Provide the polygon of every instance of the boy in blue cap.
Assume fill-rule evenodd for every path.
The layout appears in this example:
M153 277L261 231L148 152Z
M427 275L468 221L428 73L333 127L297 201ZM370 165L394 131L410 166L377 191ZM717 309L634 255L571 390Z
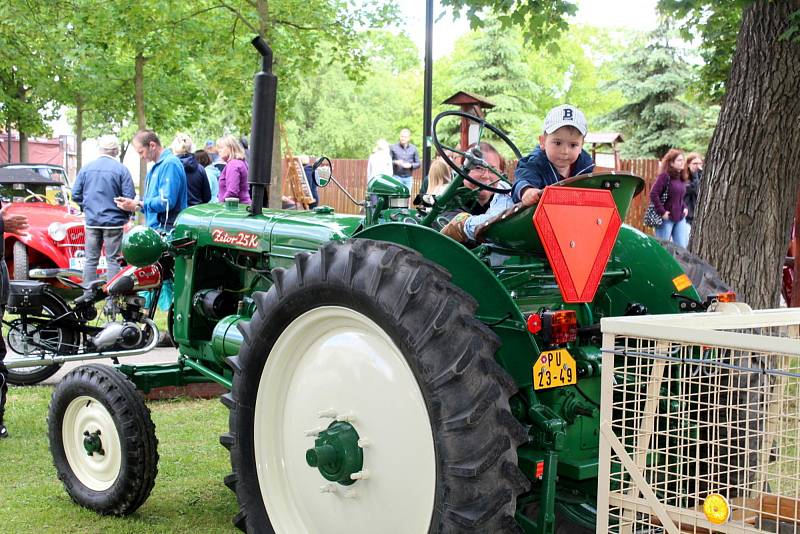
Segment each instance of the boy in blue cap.
M587 122L583 113L574 106L565 103L550 110L544 121L543 134L539 136L539 146L530 154L520 160L515 172L515 181L512 191L513 202L521 202L528 206L538 202L543 188L570 177L591 172L594 167L594 163L590 155L582 148L587 130Z

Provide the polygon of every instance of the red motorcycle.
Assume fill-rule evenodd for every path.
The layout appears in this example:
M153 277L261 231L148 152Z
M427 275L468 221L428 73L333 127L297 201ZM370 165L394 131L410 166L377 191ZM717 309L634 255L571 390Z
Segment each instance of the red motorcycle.
M38 280L12 280L5 317L2 322L8 353L4 361L10 383L20 385L35 384L55 374L64 362L111 358L117 364L117 358L145 353L157 345L159 337L158 328L152 319L165 277L172 277L171 268L159 262L145 267L126 266L111 281L97 280L84 284L72 281L82 273L68 269L34 269L30 271L31 278L56 278L60 283L82 291L82 295L71 301L65 300L46 283ZM109 320L100 326L98 303L106 302L102 312ZM152 290L149 306L139 292Z

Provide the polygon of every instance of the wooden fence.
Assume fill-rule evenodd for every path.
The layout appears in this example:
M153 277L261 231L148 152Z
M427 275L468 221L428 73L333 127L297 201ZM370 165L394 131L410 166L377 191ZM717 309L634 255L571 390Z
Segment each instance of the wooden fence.
M641 230L652 231L642 226L644 213L649 203L649 191L657 176L658 160L644 159L620 161L621 170L631 172L645 179L645 188L641 194L634 198L626 218L625 222ZM365 197L367 182L367 160L339 159L332 161L334 170L333 175L340 184L347 189L354 198L362 202ZM337 213L359 214L360 207L355 205L334 183L319 190L320 204L333 207ZM421 172L419 168L413 172L413 190L412 197L418 191L421 183ZM284 194L292 196L288 183L283 183ZM509 173L513 170L516 162L509 162Z

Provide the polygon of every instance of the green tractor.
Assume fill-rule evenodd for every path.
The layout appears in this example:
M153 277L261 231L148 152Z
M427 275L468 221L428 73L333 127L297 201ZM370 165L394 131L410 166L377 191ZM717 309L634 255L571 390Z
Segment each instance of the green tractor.
M425 210L408 209L409 190L389 176L370 181L363 216L341 215L324 206L310 211L262 210L269 181L276 84L269 47L258 38L253 41L264 57L262 71L256 75L251 165L253 204L203 204L183 210L167 237L141 227L125 236L125 257L135 265L149 265L165 253L174 260L175 299L170 330L181 354L176 364L153 366L83 366L71 372L55 390L49 418L51 447L60 476L74 501L105 514L130 514L145 501L155 482L158 458L154 425L137 390L214 381L229 390L221 400L230 409L229 430L219 440L230 452L232 472L223 482L235 493L241 508L234 525L247 532L308 533L580 532L594 530L597 492L602 318L630 314L687 312L704 308L699 295L673 255L655 240L621 222L644 180L626 173L585 175L547 188L539 205L512 209L482 229L482 242L470 248L436 231L444 215L474 201L481 188L505 189L472 180L468 170L487 164L478 150L458 151L442 143L436 131L439 120L460 113L446 112L434 122L434 144L456 173L450 187ZM518 157L520 152L501 131L478 119L480 133L505 142ZM508 178L498 169L490 168L502 181ZM320 186L328 181L319 167Z

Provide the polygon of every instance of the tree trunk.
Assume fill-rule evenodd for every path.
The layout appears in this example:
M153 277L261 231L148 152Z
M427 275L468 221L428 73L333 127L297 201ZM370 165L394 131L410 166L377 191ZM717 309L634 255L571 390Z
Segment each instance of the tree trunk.
M273 153L271 165L271 180L268 192L269 197L268 208L280 209L282 205L282 161L280 144L281 140L280 123L276 120L274 131L273 144Z
M790 14L800 9L800 0L758 0L745 9L727 86L727 93L707 156L708 164L699 200L691 245L692 250L709 261L736 291L738 299L756 308L774 307L779 305L782 267L795 213L796 193L800 184L797 162L800 155L800 44L778 39L787 28Z
M147 60L140 51L135 58L135 76L134 80L135 94L135 104L138 130L142 130L146 128L146 122L144 102L144 66ZM139 188L140 196L144 194L145 187L146 167L147 163L144 159L140 159L139 178Z
M791 244L791 255L794 259L792 292L790 296L790 301L786 304L793 307L800 307L800 220L800 199L798 199L794 218L793 229L793 238Z
M83 104L82 99L79 94L76 99L76 172L81 170L82 166L82 153L83 131Z
M20 162L25 163L29 163L29 149L28 138L27 134L20 130L18 133L19 135L19 148Z

